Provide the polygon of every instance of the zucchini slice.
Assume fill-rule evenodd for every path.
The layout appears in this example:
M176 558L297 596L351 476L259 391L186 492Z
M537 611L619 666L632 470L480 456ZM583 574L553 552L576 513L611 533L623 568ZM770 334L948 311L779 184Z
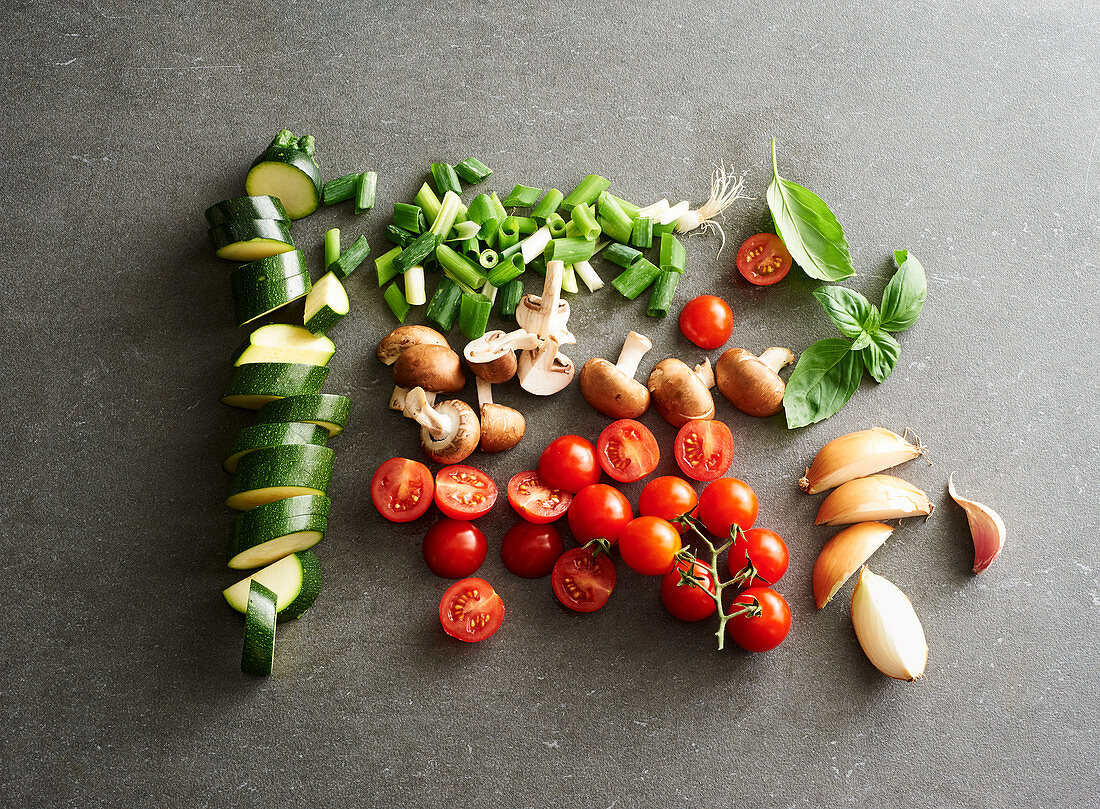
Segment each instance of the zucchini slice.
M237 515L230 532L254 532L262 524L284 522L295 517L311 515L328 516L330 508L330 499L324 495L304 495L273 501Z
M325 366L335 352L335 345L327 337L316 335L301 326L285 324L269 324L255 329L233 354L233 361L236 366L255 363L295 363Z
M267 676L271 674L273 664L277 613L277 594L258 581L253 580L249 584L245 617L245 628L241 668L244 673L256 676Z
M268 565L290 554L311 548L322 540L327 526L327 516L320 514L308 514L288 518L279 522L260 523L252 522L244 524L235 521L228 547L228 567L235 569L250 569ZM242 517L252 512L245 512Z
M245 191L251 195L270 195L279 199L291 219L300 219L314 212L320 204L323 186L321 172L314 158L314 145L312 136L295 137L289 130L282 130L267 149L252 163L245 182Z
M330 438L341 433L346 425L352 401L347 397L341 395L316 393L288 397L271 401L261 407L257 416L257 423L304 422L318 425L328 430Z
M249 262L262 258L291 251L294 247L288 223L271 219L251 219L249 220L235 220L215 225L208 230L208 234L217 256L224 259Z
M301 423L285 423L283 424L259 424L244 428L237 435L223 459L222 464L225 471L231 474L236 472L240 459L249 453L261 448L299 444L307 444L324 445L328 437L328 431L318 425Z
M312 494L325 494L331 479L335 453L327 447L311 444L266 447L249 452L240 462L225 503L228 507L242 511L285 498Z
M284 363L253 363L237 366L220 400L227 405L255 410L269 402L286 397L318 393L329 373L328 367L310 364Z
M280 620L294 619L304 613L317 597L321 587L321 568L315 555L310 551L303 551L285 557L225 589L223 595L230 607L239 612L246 613L251 582L255 580L273 592L276 597L276 611Z
M278 198L267 195L237 197L221 201L209 207L205 212L205 218L211 226L234 220L265 219L281 220L289 223L289 217Z
M351 311L347 293L336 274L329 272L320 278L306 297L304 315L304 327L313 334L323 335Z

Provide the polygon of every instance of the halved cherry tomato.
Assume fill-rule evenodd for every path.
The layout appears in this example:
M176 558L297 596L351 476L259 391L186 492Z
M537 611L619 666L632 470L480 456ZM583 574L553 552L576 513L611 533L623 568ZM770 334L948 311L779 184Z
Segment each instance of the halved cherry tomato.
M549 574L558 558L564 551L564 545L560 532L552 525L537 525L521 520L514 525L504 534L500 551L503 564L511 573L526 578L539 578Z
M691 299L682 309L679 320L679 325L683 335L702 349L714 349L723 345L730 337L733 325L733 315L730 307L722 298L712 295L703 295Z
M660 461L660 449L652 433L646 426L632 419L621 419L611 423L601 432L597 444L597 454L600 465L609 476L620 482L633 482L651 473Z
M407 522L417 519L426 512L433 499L434 484L430 470L423 463L395 456L382 463L372 477L370 489L373 504L383 517L394 522Z
M560 556L554 566L551 578L553 593L563 605L577 612L592 612L604 606L615 586L617 574L613 561L608 555L588 547L572 548Z
M482 641L495 633L502 623L505 610L502 600L489 583L479 578L465 578L448 587L442 598L439 607L439 618L445 632L452 637L468 642Z
M582 545L593 539L602 538L613 544L617 542L621 531L633 518L632 508L627 498L615 488L606 484L593 484L585 487L575 494L568 511L568 522L575 539Z
M751 283L757 285L772 285L783 279L792 267L792 258L785 245L778 235L771 233L758 233L745 241L737 251L736 266L743 277Z
M729 537L734 522L743 530L748 530L754 525L758 511L758 503L755 493L747 483L735 478L721 478L710 483L699 498L698 517L708 531L723 542Z
M698 562L689 563L683 560L677 560L672 568L662 579L660 590L662 602L672 615L681 621L697 621L707 618L716 611L716 603L710 594L715 592L714 576L707 567ZM686 572L690 569L699 580L699 584L682 583L681 570Z
M573 496L566 491L548 486L536 471L525 471L516 474L511 478L507 487L507 494L510 505L524 519L531 523L540 524L550 523L560 518L568 509Z
M540 455L538 466L539 475L549 486L569 492L575 493L585 486L598 482L600 478L600 468L596 459L596 450L589 441L577 435L564 435L552 441Z
M446 516L458 520L476 519L487 513L495 503L498 494L496 485L488 475L473 467L465 465L452 465L444 468L437 472L435 482L435 503Z
M768 587L752 587L743 591L735 598L731 607L731 611L743 606L759 605L759 615L753 615L755 607L748 613L732 617L727 624L727 629L730 636L738 645L750 652L763 652L774 648L782 642L789 632L791 621L791 613L788 604L780 594Z
M677 463L683 473L694 480L703 481L711 481L721 477L729 468L732 462L734 449L734 441L730 429L722 421L712 420L691 420L680 428L674 443L674 454Z
M642 516L631 521L622 532L619 539L619 549L622 559L632 570L643 575L663 575L671 569L675 560L675 555L683 548L680 534L674 526L666 520L650 516Z
M740 535L729 550L727 561L731 579L746 569L750 562L757 572L744 586L764 586L773 585L779 581L786 572L789 562L789 553L786 543L776 532L762 528L751 528Z
M432 525L424 537L422 548L422 554L430 570L437 575L446 578L461 578L471 575L482 565L487 553L487 541L483 533L470 522L444 518Z
M639 498L639 515L660 517L672 523L682 534L684 529L674 521L683 514L694 512L698 502L698 496L690 484L681 478L673 476L661 476L649 481L643 488Z

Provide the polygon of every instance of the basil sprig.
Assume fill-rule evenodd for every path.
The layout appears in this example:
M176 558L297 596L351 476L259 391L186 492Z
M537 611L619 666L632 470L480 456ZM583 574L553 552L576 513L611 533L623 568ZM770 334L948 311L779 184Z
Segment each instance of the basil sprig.
M815 423L834 415L851 398L858 386L865 370L878 382L884 381L897 365L901 346L890 333L903 331L914 324L923 308L927 291L927 280L921 263L904 249L893 253L897 270L885 288L880 308L857 292L840 286L818 288L813 294L844 337L819 340L803 352L786 386L784 405L788 427L793 429Z

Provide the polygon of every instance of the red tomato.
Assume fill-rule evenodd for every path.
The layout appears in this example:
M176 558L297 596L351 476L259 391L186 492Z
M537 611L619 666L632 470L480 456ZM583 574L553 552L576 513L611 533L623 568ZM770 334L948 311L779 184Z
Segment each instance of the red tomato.
M524 471L512 476L507 488L507 495L511 506L521 517L531 523L540 524L550 523L560 518L567 511L573 495L560 489L548 486L536 471Z
M642 490L639 500L639 515L660 517L672 523L682 534L683 530L675 520L683 514L694 512L699 498L691 485L681 478L673 476L661 476L649 481Z
M487 542L483 533L470 522L454 520L445 518L433 524L426 534L423 543L422 550L423 556L430 570L437 575L446 578L462 578L470 575L480 567L486 557L487 549Z
M501 545L501 558L504 565L508 570L516 575L527 578L538 578L548 575L552 570L557 559L564 551L564 543L558 530L552 525L536 525L521 520L505 533Z
M497 498L497 487L490 477L483 472L470 466L462 465L443 467L436 475L435 486L435 502L444 515L453 519L475 519L484 515L491 509Z
M682 309L679 320L680 328L685 337L703 349L715 349L724 344L730 337L733 325L733 315L730 307L722 298L712 295L702 295L692 299Z
M712 534L723 541L728 538L734 522L746 531L754 525L758 511L758 503L754 492L745 482L735 478L721 478L710 483L699 498L698 515L705 528Z
M607 474L619 482L633 482L651 473L659 463L660 451L652 432L640 422L630 419L620 419L610 424L601 432L597 444L597 453L600 465Z
M593 548L579 547L567 551L559 557L553 568L551 581L554 594L563 605L577 612L593 612L605 605L615 585L618 574L611 559L606 553L594 553Z
M773 585L779 581L786 572L789 562L788 548L783 539L775 532L765 528L752 528L739 536L729 551L727 561L731 578L734 578L751 564L757 572L744 586L762 586Z
M439 608L439 618L445 632L452 637L468 642L481 641L495 633L502 623L505 610L502 600L489 583L479 578L466 578L450 586L443 595Z
M772 233L758 233L745 241L737 251L736 266L743 277L751 283L757 285L772 285L783 279L792 267L792 257L779 236Z
M539 475L551 487L575 494L584 486L599 482L601 469L597 463L595 449L591 443L582 437L574 435L563 435L551 442L541 454L538 464Z
M568 522L575 539L582 545L593 539L602 538L613 544L617 542L621 531L633 518L632 508L627 498L615 488L606 484L593 484L585 487L575 494L568 512Z
M691 569L702 585L686 583L681 584L682 579L680 571L689 571L689 563L683 560L676 560L673 567L662 579L660 591L662 602L672 615L681 621L697 621L707 618L716 611L716 602L708 593L715 593L714 577L708 568L698 562L691 563Z
M775 648L784 640L790 630L791 616L788 604L780 594L768 587L750 587L735 597L730 611L737 609L738 605L753 605L754 600L759 607L752 607L750 611L732 618L727 622L727 629L730 636L738 645L750 652L762 652Z
M408 522L416 519L426 512L432 501L434 490L434 483L429 469L422 463L404 458L394 457L382 463L375 472L371 481L371 497L376 508L383 517L394 522Z
M734 442L730 429L722 421L712 420L691 420L680 428L674 443L674 454L677 463L683 473L694 480L703 481L712 481L723 476L733 462Z
M675 526L666 520L650 516L643 516L635 519L629 523L620 535L619 548L622 559L632 570L643 575L663 575L672 568L675 556L682 548L681 537Z

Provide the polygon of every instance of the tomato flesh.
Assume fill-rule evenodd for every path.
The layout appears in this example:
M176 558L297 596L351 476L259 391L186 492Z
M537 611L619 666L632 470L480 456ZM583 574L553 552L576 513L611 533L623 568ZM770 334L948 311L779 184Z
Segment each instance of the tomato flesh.
M450 636L466 642L477 642L488 638L498 630L503 620L505 610L502 600L489 583L479 578L466 578L450 586L443 595L439 608L439 618L444 631Z
M698 510L699 519L707 530L722 541L729 538L733 525L737 523L743 531L752 528L758 514L758 503L755 493L747 483L735 478L721 478L710 483L700 496Z
M773 585L779 581L785 573L789 564L789 553L786 543L776 532L762 528L752 528L740 535L728 553L727 562L731 578L743 571L750 562L757 572L744 586L764 586Z
M662 601L668 611L677 619L690 622L702 620L715 613L717 606L711 595L716 591L713 575L708 568L698 562L689 562L682 560L677 560L673 568L662 579L660 591ZM694 585L683 581L680 571L687 571L690 569L700 582Z
M423 463L395 456L382 463L372 476L370 489L373 504L383 517L393 522L409 522L422 516L431 504L435 488L431 473Z
M643 488L639 498L639 515L660 517L675 525L680 532L684 530L675 520L683 514L690 514L695 511L698 501L698 496L690 484L681 478L673 476L661 476L649 481Z
M772 285L783 279L791 269L792 258L785 245L778 235L771 233L758 233L746 240L739 248L736 259L736 266L743 277L754 285Z
M598 439L596 452L600 465L609 476L620 482L633 482L651 473L659 463L660 457L659 447L653 433L644 425L632 419L621 419L611 423L602 432Z
M481 566L487 554L487 541L485 535L470 522L444 518L432 525L425 536L422 547L422 553L425 561L430 570L437 575L446 578L461 578L469 576Z
M600 477L600 468L596 459L596 450L589 441L577 435L563 435L551 442L541 454L538 463L538 471L543 480L551 487L574 493L586 486L598 482Z
M631 521L621 533L619 541L619 552L625 564L637 573L644 575L663 575L671 569L675 560L675 555L682 549L682 538L675 526L660 517L642 516Z
M478 518L487 513L495 503L498 495L497 488L491 478L482 471L466 465L454 465L443 468L436 474L435 485L435 503L446 516L458 520Z
M575 494L568 511L568 520L570 529L578 543L584 544L593 539L602 538L613 544L617 542L620 534L625 527L634 517L629 500L615 488L606 484L593 484L585 487Z
M734 440L729 427L721 421L713 420L694 420L686 423L680 429L674 442L674 454L677 463L683 473L694 480L703 481L713 481L723 476L732 464L734 449Z
M551 579L552 588L555 595L564 606L579 612L593 612L605 605L616 584L617 573L611 558L603 553L595 554L591 548L582 547L569 550L560 556L554 566Z
M733 316L731 308L722 298L712 295L703 295L692 299L682 308L679 323L681 331L685 337L700 347L708 350L718 348L728 340L732 332Z
M745 590L735 598L731 607L731 611L742 605L751 605L755 601L760 607L760 615L745 614L732 617L727 624L727 630L732 640L749 652L761 652L771 650L783 642L789 632L791 621L791 614L788 604L780 594L768 587L752 587Z
M531 523L540 524L550 523L560 518L568 509L573 496L565 491L551 487L534 471L524 471L513 476L509 482L507 492L509 503L521 517Z
M564 545L560 532L551 524L537 525L524 521L520 521L507 531L502 540L500 552L503 564L513 574L526 578L539 578L550 574L556 561L564 551Z

